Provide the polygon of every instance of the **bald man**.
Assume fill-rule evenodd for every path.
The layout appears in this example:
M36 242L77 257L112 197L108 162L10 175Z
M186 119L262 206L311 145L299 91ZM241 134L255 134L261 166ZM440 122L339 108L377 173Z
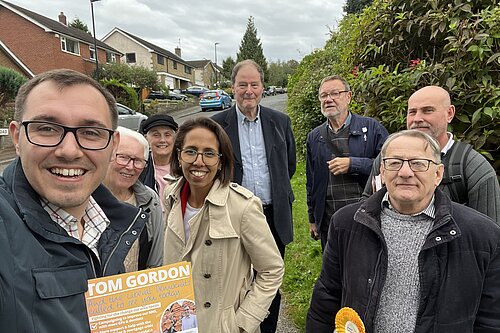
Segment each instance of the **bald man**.
M414 92L408 100L407 119L407 128L426 132L438 141L443 156L442 161L445 167L445 175L439 186L453 201L464 204L491 217L496 223L500 225L500 188L495 171L489 162L469 145L454 140L452 133L448 132L448 125L455 116L455 107L451 103L450 94L444 89L437 86L427 86ZM372 172L363 194L364 198L370 195L381 187L379 179L380 167L380 157L373 162ZM451 163L460 163L458 167L452 168ZM461 161L460 156L465 156Z

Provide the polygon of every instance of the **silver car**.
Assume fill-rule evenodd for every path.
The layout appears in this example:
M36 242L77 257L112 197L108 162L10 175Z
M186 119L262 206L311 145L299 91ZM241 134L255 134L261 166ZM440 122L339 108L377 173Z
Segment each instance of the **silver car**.
M118 117L118 125L137 131L138 131L142 122L147 119L147 116L141 113L135 111L131 109L124 105L117 103Z

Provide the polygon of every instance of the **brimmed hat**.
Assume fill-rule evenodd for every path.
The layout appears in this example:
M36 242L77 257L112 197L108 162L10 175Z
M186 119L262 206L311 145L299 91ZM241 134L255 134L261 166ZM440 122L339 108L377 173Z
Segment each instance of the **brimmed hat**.
M175 131L177 131L179 125L175 122L174 118L169 115L163 114L156 114L151 116L147 119L142 122L140 127L140 131L142 134L146 134L150 129L156 126L167 126L171 128Z

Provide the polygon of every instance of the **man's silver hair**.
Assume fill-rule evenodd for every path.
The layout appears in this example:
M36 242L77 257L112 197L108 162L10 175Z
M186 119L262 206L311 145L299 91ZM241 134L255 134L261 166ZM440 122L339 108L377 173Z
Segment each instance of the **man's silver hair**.
M436 163L441 163L441 152L439 144L436 140L426 133L418 130L402 130L404 131L397 132L390 135L386 140L381 149L381 155L382 159L386 157L386 154L388 146L391 142L400 137L405 137L420 138L426 142L425 149L426 151L428 146L430 148Z

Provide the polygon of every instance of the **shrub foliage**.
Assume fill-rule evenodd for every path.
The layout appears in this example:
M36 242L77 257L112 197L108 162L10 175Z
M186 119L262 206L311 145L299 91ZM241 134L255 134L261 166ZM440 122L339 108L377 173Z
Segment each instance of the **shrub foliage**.
M8 102L14 100L20 87L24 84L27 80L23 75L16 71L9 68L3 67L0 66L0 108Z
M101 80L101 84L108 89L115 98L117 102L126 105L132 109L137 110L139 106L139 101L137 92L129 86L117 80L114 79L110 80Z
M355 112L362 113L379 119L391 133L405 128L406 100L416 90L427 85L439 85L448 90L456 107L456 116L451 125L451 130L459 139L470 143L494 162L499 160L500 133L494 130L499 128L500 98L500 6L498 1L464 0L445 1L441 0L420 1L376 0L359 14L347 15L340 23L338 29L332 33L324 48L304 58L289 85L289 113L292 119L299 147L305 147L306 133L325 119L321 116L317 92L321 78L327 75L338 74L347 78L353 87L354 99L350 108ZM495 165L497 171L500 165Z

